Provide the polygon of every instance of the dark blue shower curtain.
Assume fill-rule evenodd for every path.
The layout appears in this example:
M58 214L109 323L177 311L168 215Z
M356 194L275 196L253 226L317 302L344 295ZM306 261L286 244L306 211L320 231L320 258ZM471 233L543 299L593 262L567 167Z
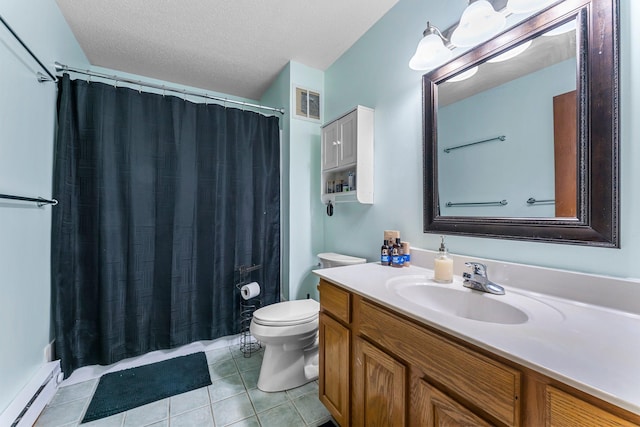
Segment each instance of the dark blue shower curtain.
M278 302L280 277L280 179L278 118L215 105L195 104L176 97L152 94L101 83L71 80L67 74L59 81L58 126L55 156L53 196L60 202L53 211L52 238L52 308L57 353L67 378L77 367L94 364L108 364L153 350L163 349L237 333L240 295L234 284L236 266L263 264L250 278L261 283L263 304Z

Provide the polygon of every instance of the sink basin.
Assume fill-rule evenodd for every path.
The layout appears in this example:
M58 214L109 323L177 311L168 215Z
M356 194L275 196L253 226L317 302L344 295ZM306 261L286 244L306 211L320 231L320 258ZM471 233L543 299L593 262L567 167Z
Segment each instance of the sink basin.
M494 295L469 289L463 286L460 279L451 284L439 284L428 278L410 276L392 279L387 282L387 288L412 305L417 305L444 314L477 321L500 324L521 324L529 322L532 316L548 319L561 319L562 315L551 307L537 300L509 290L506 295Z

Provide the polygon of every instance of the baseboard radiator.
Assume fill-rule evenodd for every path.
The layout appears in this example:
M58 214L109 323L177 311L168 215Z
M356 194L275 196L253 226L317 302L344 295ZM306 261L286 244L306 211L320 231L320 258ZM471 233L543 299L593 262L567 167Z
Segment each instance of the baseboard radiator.
M0 415L0 426L23 427L31 427L35 422L46 405L52 398L55 393L62 378L59 361L45 363L38 371L31 380L11 403Z

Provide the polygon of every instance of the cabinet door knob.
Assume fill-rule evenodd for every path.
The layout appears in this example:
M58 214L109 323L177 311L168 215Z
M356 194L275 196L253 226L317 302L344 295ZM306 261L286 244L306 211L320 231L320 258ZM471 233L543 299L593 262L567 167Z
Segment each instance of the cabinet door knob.
M334 146L338 144L338 142L337 141L333 141L332 144L333 146L334 144Z
M337 142L336 140L336 144L339 145L342 143L338 140Z

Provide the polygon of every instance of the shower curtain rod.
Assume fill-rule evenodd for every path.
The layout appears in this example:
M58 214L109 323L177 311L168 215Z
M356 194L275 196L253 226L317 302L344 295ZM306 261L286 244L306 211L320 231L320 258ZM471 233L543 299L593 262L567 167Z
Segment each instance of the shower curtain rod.
M57 82L57 79L37 57L28 47L3 18L0 15L0 20L5 27L33 59L35 60L42 70L44 70L47 75L45 75L39 72L36 73L38 81L42 83L48 81Z
M57 205L58 201L55 199L48 200L41 197L37 197L37 198L21 196L4 194L0 194L0 199L7 199L12 200L32 202L36 203L40 207L47 205Z
M244 107L248 107L277 112L281 114L285 114L285 109L272 107L224 98L212 95L202 92L196 92L164 85L160 85L139 80L135 80L115 75L111 75L87 70L79 69L55 62L56 71L60 73L65 71L112 80L116 82L122 82L176 93L210 99L221 102L241 105Z

